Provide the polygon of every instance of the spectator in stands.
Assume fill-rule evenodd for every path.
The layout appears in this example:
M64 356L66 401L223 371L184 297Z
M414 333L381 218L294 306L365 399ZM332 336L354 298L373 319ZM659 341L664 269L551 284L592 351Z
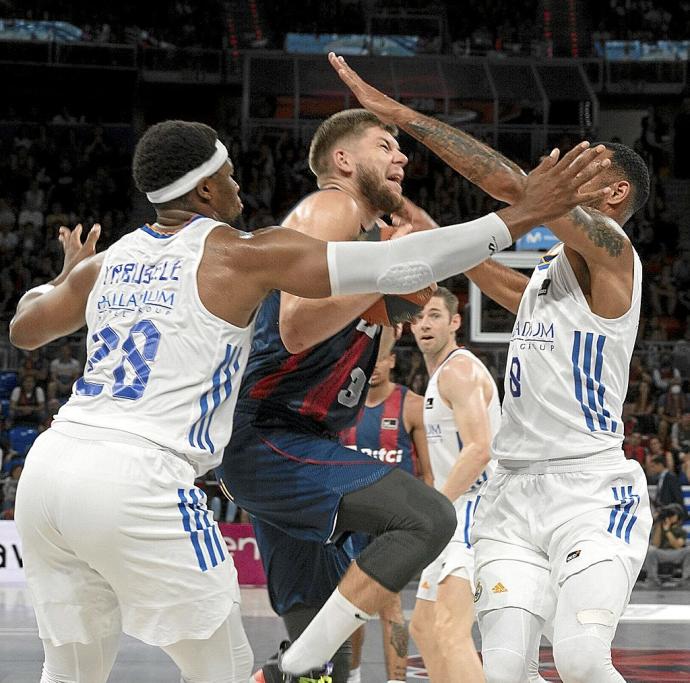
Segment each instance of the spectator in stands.
M2 490L3 494L2 511L1 518L6 520L14 518L14 510L17 488L23 468L23 463L17 462L12 467L9 476L3 481Z
M15 223L3 222L0 218L0 255L8 255L13 253L19 243L19 233L13 229Z
M652 502L657 510L667 505L674 503L678 504L683 508L683 496L681 487L678 479L675 474L667 468L666 457L659 455L655 455L650 458L648 464L647 473L651 483L656 483L656 494ZM650 442L650 448L652 442L657 438L655 436Z
M651 283L650 288L652 304L654 311L657 315L667 315L672 316L676 308L678 296L676 285L674 281L672 266L667 264L662 267L661 274Z
M635 417L641 431L646 433L655 430L654 416L655 406L652 397L652 376L644 364L640 354L634 354L632 358L629 379L629 386L627 400L627 412Z
M20 385L13 389L10 396L9 419L9 423L16 426L24 426L37 427L44 418L45 396L43 389L37 386L35 378L31 375L23 377Z
M671 433L671 448L674 455L678 462L679 478L681 485L690 485L690 412L685 412L678 423L674 424Z
M23 357L18 368L18 378L20 385L25 377L32 376L35 380L36 385L40 387L45 387L48 377L48 365L42 354L41 350L38 349L30 351L23 351Z
M686 411L683 414L680 420L673 425L671 432L671 448L685 454L690 454L690 412Z
M640 432L636 431L625 437L623 447L624 452L627 459L637 460L641 466L645 465L646 452L641 442L642 438Z
M682 390L681 382L680 378L674 378L671 382L668 391L659 398L659 406L658 410L659 422L659 437L665 442L673 425L679 422L683 414L687 411L686 398Z
M679 587L690 588L690 548L686 544L686 533L682 525L682 520L685 516L683 507L677 504L670 504L659 511L653 526L648 553L643 566L647 573L647 580L654 588L660 588L662 584L659 578L659 563L667 563L680 564L682 568L682 577Z
M664 358L658 367L654 368L652 375L655 388L660 391L665 392L669 389L672 383L681 379L679 370L673 367L668 358ZM651 339L651 337L646 337L646 339Z
M48 386L48 399L56 398L62 401L66 400L71 394L72 385L81 374L81 367L78 361L72 355L71 347L69 343L65 343L60 348L59 357L50 362L50 382Z
M677 370L680 376L686 380L690 378L690 316L687 317L686 324L685 337L677 341L674 345L672 353L672 360L673 368Z

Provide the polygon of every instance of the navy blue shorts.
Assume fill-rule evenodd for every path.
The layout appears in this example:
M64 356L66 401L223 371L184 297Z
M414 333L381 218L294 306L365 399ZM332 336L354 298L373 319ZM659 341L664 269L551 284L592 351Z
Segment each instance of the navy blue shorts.
M220 474L225 485L236 503L255 517L276 527L297 538L324 543L332 538L340 502L345 494L367 487L393 471L389 466L375 459L343 446L337 440L299 430L282 427L266 427L254 424L254 414L236 411L232 437L225 451Z
M272 607L278 615L283 615L294 606L320 608L330 596L349 567L351 558L344 548L332 543L326 544L315 541L308 541L296 538L279 529L256 518L252 518L256 538L267 579L267 586Z

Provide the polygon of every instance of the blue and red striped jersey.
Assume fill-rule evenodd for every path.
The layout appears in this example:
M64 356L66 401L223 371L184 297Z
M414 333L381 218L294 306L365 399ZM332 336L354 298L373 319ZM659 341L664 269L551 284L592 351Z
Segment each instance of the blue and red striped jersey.
M368 382L376 361L380 335L379 327L360 320L352 322L334 336L299 354L289 354L282 342L279 331L280 292L274 290L263 302L257 313L252 347L239 395L237 409L257 413L264 419L282 424L300 425L336 435L354 422L367 394Z
M341 441L345 446L352 447L391 466L398 466L413 475L416 475L416 455L411 437L405 428L403 416L404 401L408 388L397 384L388 398L376 406L363 408L356 424L341 433Z

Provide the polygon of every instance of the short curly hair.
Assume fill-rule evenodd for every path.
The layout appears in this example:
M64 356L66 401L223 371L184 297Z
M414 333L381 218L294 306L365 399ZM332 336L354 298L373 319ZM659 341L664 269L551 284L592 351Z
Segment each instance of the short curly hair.
M214 129L202 123L177 120L168 120L153 125L145 132L136 145L132 167L133 176L136 188L145 193L157 190L177 180L212 157L216 150L215 145L218 135Z

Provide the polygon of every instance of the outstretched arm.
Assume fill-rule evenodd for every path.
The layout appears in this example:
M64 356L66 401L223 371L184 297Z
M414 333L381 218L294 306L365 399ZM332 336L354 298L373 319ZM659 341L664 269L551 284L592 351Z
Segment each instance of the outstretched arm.
M362 105L383 121L395 124L427 147L452 168L496 199L510 203L516 202L521 196L525 174L520 167L495 150L465 132L431 117L421 114L389 97L364 81L342 58L330 52L329 61L345 84L349 87Z

